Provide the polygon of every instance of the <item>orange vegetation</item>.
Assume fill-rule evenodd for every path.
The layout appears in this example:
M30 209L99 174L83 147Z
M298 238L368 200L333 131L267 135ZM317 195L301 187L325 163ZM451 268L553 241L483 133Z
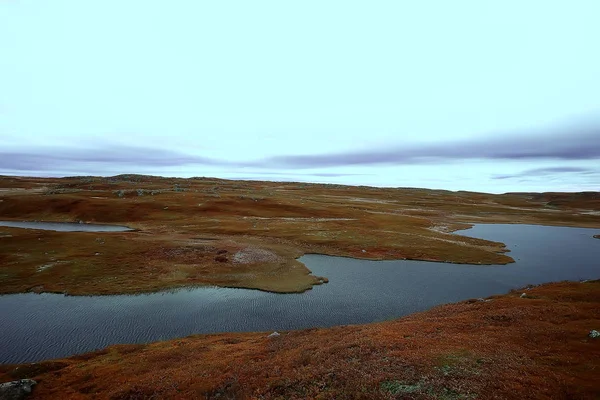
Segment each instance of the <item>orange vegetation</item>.
M125 233L65 233L0 227L0 292L51 291L84 294L127 293L193 285L216 285L284 292L304 291L327 280L313 276L296 258L307 252L375 259L413 259L467 263L511 263L503 244L449 234L472 223L522 223L590 227L600 227L600 193L529 193L497 195L435 190L376 188L292 183L228 181L208 178L180 179L124 175L110 178L82 177L55 179L0 177L0 220L79 221L128 225L138 230ZM286 332L268 339L268 332L203 335L145 345L120 345L71 358L17 366L0 366L0 382L29 377L39 380L31 399L57 398L166 399L210 398L215 399L360 399L414 398L419 399L600 399L600 340L587 337L590 329L600 329L600 282L549 284L501 296L440 306L428 311L385 323Z
M182 179L127 175L112 177L34 178L0 177L0 220L78 221L127 225L138 231L125 233L61 233L0 227L0 293L11 293L29 291L83 294L128 293L194 285L214 285L251 288L279 292L301 292L327 280L313 275L295 259L306 252L371 259L410 259L481 264L501 264L511 262L503 244L451 234L455 230L478 222L523 223L591 227L600 227L600 197L598 193L491 194L402 188L398 189L294 183L232 181L204 178Z
M600 328L600 281L582 283L555 283L493 297L485 301L475 300L440 306L428 311L392 321L375 324L284 332L279 337L267 338L268 332L203 335L145 345L119 345L97 352L64 359L24 365L0 367L0 379L4 381L27 377L39 380L31 399L81 399L85 398L112 399L189 399L193 398L226 399L514 399L600 399L600 340L588 337L590 330Z

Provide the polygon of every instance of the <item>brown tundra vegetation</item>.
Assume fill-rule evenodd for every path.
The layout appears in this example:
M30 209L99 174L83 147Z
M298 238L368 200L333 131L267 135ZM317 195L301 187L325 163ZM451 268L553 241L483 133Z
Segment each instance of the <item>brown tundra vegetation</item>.
M136 231L117 233L72 233L0 227L0 293L59 292L76 295L144 292L184 286L213 285L250 288L278 292L300 292L327 281L327 277L316 277L296 258L308 252L371 259L407 259L479 264L500 264L513 262L503 244L451 234L474 223L514 223L599 228L600 193L512 193L500 195L405 188L380 188L294 183L230 181L205 178L179 179L129 175L112 177L32 178L0 177L0 220L19 221L25 220L102 223L131 226ZM30 398L191 399L361 399L495 399L520 398L559 399L600 399L600 341L587 335L600 326L600 281L580 283L557 283L531 288L523 298L520 292L436 307L432 310L385 323L286 332L268 339L269 332L202 335L144 345L118 345L93 353L33 364L0 366L0 382L32 377L39 382Z
M0 220L28 220L99 223L125 225L135 228L135 232L113 233L72 233L0 227L0 262L1 294L27 291L68 293L76 295L130 293L185 286L208 285L250 288L276 292L300 292L327 281L326 277L315 277L296 258L308 252L371 259L407 259L478 264L503 264L512 262L503 244L451 234L455 230L469 227L473 223L517 223L593 227L600 227L600 194L594 192L570 194L553 193L493 194L417 189L399 189L294 183L232 181L204 178L181 179L128 175L107 178L85 177L55 179L0 177Z

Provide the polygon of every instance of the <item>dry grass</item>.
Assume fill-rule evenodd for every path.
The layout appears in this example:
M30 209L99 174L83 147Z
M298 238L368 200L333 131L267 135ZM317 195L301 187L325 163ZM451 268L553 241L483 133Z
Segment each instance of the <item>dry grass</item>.
M477 222L519 223L595 227L600 226L600 197L597 193L563 194L558 193L493 195L479 193L416 189L389 189L312 184L228 181L215 179L181 179L125 175L111 178L87 177L55 179L0 177L0 220L80 221L129 225L140 231L125 233L62 233L0 228L0 292L49 291L83 294L127 293L197 285L214 285L251 288L280 292L300 292L322 282L295 259L306 252L370 259L409 259L481 264L501 264L511 262L502 244L448 234ZM245 263L235 262L235 253L272 254L272 257L250 258Z
M252 240L238 241L223 239L210 240L189 238L185 235L167 234L148 235L144 233L71 233L4 228L8 236L0 239L3 251L1 259L2 293L31 291L42 292L61 292L73 295L131 293L142 291L152 291L180 286L213 285L267 289L278 292L298 292L306 290L319 283L319 278L311 275L304 265L294 259L301 254L283 246L261 242L261 251L274 255L269 259L252 259L236 261L235 255L249 253L254 247Z
M437 307L429 311L385 323L285 332L278 338L267 338L267 333L252 333L203 335L145 345L119 345L97 352L61 360L15 366L1 366L0 379L34 378L40 381L31 399L61 398L136 399L148 398L173 399L208 398L217 399L476 399L597 399L600 395L600 381L596 378L600 365L600 340L587 337L589 331L600 326L600 281L582 283L559 283L540 286L528 291L528 298L519 298L521 291L494 297L489 302L469 301Z

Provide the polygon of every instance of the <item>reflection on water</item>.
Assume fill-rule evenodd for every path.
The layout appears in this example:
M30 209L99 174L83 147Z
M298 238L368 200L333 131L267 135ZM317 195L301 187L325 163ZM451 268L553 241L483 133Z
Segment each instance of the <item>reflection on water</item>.
M307 255L300 258L315 275L328 277L331 281L302 294L275 294L253 290L218 288L201 288L137 295L75 297L53 294L21 294L0 296L0 338L0 362L13 363L61 357L105 347L117 343L140 343L168 339L198 333L246 331L270 331L374 322L428 309L439 304L504 293L514 288L551 281L593 279L600 279L600 241L591 237L598 231L589 229L516 225L478 225L460 234L506 243L517 263L501 266L479 266L411 261L369 261L317 255Z

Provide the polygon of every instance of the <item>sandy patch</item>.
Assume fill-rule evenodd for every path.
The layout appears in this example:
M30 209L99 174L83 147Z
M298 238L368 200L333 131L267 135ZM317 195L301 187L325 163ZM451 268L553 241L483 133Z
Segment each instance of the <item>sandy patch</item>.
M304 217L243 217L243 219L247 219L270 220L293 221L303 221L316 222L339 221L353 221L357 219L353 218L326 218Z
M233 263L243 264L262 263L279 262L284 260L276 254L268 250L257 248L252 247L248 247L235 253L233 257Z

